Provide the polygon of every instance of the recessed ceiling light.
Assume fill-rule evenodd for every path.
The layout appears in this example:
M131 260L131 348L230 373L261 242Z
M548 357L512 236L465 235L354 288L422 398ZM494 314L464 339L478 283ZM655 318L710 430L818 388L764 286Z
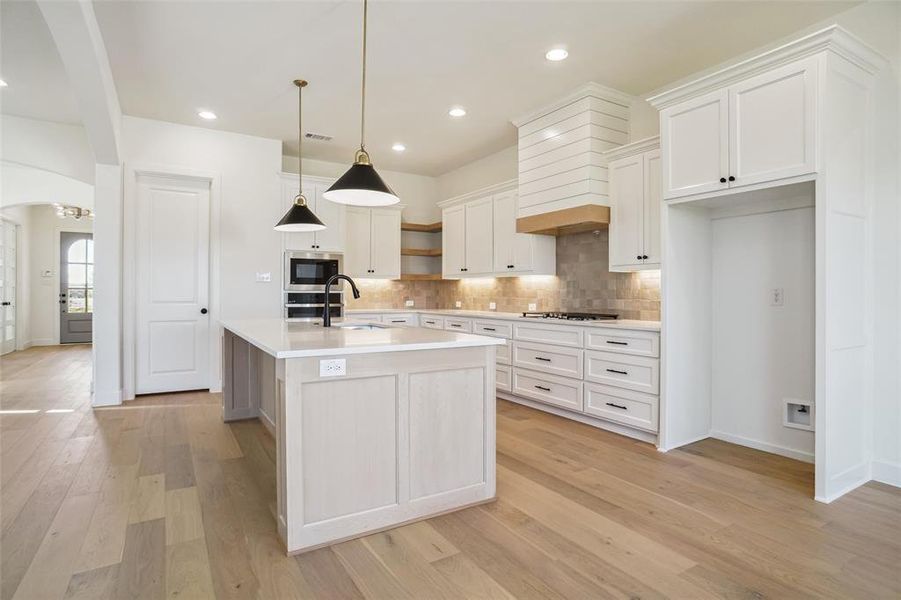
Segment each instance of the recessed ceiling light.
M406 148L404 144L400 143L396 143L392 145L392 150L393 150L397 152L402 152L406 150Z
M465 108L457 106L451 108L448 113L451 116L457 118L465 116L467 114Z
M217 119L217 115L213 112L208 110L201 110L197 113L199 117L206 120L213 120Z
M562 61L568 57L568 51L562 48L555 48L548 51L545 56L547 60L556 62L557 61Z
M0 87L7 87L8 85L4 80L0 79Z

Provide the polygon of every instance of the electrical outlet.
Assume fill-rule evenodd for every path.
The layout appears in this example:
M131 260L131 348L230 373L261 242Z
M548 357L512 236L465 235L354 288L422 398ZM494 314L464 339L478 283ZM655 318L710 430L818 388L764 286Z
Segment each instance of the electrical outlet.
M41 277L45 278L49 278L53 277L53 271L51 270L42 270L41 273Z
M489 302L489 310L496 310L496 303L494 302Z
M319 373L320 377L329 377L342 376L346 375L346 359L327 359L319 361Z
M271 282L271 272L257 272L255 276L256 282Z
M537 311L537 304L535 303L529 303L528 306L528 311L532 312Z
M455 303L455 307L458 308L462 308L462 301L457 300Z
M405 306L408 307L414 307L414 300L410 299L405 301Z
M770 306L784 306L784 288L774 288L770 290Z

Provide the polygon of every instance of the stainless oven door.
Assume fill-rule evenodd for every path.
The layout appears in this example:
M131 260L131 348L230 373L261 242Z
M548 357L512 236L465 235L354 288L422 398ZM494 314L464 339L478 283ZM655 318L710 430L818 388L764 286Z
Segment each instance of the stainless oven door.
M312 252L285 252L284 290L289 291L324 291L324 286L330 277L341 272L342 268L343 258L341 254L320 253ZM343 288L343 282L340 280L334 283L332 289L339 291Z

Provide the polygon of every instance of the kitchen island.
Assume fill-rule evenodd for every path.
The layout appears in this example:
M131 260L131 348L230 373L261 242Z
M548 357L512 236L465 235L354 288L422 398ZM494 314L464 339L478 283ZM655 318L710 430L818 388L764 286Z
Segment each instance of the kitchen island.
M504 340L470 334L414 328L400 328L360 322L337 322L330 329L312 323L291 323L277 318L223 321L223 420L260 418L277 439L277 528L290 555L491 500L495 497L495 349Z

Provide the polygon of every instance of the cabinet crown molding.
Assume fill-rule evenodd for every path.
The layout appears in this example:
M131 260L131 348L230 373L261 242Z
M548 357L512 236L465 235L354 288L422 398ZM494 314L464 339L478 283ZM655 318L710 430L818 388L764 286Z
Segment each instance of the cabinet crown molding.
M315 183L330 184L334 183L335 179L320 176L304 175L303 180ZM281 180L287 182L296 182L300 176L296 173L284 172L279 172L278 174Z
M512 124L518 128L531 121L586 97L596 97L628 108L635 101L635 97L610 87L593 82L588 82L562 98L538 109L529 112L511 120Z
M657 94L648 97L647 101L655 108L660 110L689 99L699 96L785 64L825 51L833 52L872 75L884 66L886 59L874 49L839 25L832 25L825 28L775 48Z
M437 206L442 209L447 208L480 198L508 191L514 191L518 189L518 178L509 180L488 186L438 202Z
M660 147L659 140L659 136L653 136L618 147L604 152L603 155L607 162L624 158L634 155L641 154L645 152L658 149Z

